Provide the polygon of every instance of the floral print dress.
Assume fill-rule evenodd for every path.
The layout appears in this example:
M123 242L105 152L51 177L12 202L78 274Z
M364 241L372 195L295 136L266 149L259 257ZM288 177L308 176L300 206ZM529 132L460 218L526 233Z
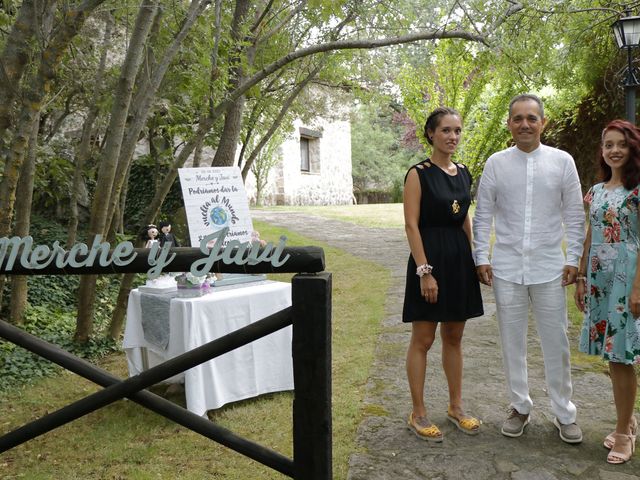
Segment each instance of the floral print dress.
M640 363L640 318L634 319L629 310L628 302L635 276L639 242L638 231L638 223L639 187L629 191L622 186L611 190L606 188L602 182L593 186L586 195L584 200L589 206L589 217L591 228L591 244L589 252L589 265L587 275L587 300L585 306L585 316L580 338L579 350L585 353L601 356L608 361L626 364Z

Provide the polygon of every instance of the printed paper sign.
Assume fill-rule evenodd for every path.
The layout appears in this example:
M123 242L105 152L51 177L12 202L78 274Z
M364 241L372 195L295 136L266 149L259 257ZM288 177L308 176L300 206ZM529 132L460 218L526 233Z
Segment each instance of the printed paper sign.
M223 247L231 240L237 240L243 242L251 241L251 235L253 228L249 210L249 205L239 167L204 167L202 168L185 168L179 169L179 173L190 234L190 242L192 247L198 247L203 238L226 227L230 228L224 240Z

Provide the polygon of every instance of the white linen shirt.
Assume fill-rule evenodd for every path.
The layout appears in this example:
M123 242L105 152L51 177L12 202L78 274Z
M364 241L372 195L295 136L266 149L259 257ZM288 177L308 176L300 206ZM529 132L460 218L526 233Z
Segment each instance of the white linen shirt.
M515 146L493 154L487 161L478 186L477 203L473 224L475 256L476 266L490 264L494 275L501 279L515 283L527 285L549 282L559 277L565 265L577 266L581 255L585 232L585 219L580 182L573 158L566 152L542 144L535 150L526 154ZM490 228L495 220L495 242L490 263L489 256ZM565 232L567 237L566 252L566 262L562 249L562 242Z

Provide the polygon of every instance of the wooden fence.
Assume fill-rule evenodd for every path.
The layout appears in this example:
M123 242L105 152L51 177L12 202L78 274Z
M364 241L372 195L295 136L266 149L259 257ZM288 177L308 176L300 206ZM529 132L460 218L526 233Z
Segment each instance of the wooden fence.
M5 451L123 398L127 398L179 424L297 480L328 480L332 478L331 365L331 274L324 271L324 251L316 247L289 247L283 249L282 256L290 255L285 263L275 268L270 262L247 265L226 264L220 261L215 263L212 271L218 273L295 273L292 282L292 306L129 378L122 380L95 366L0 319L0 337L39 355L103 387L99 391L12 431L0 437L0 453ZM146 390L150 386L278 330L293 324L292 349L294 384L293 419L293 459L239 436L220 426ZM33 270L16 263L10 270L6 268L6 260L0 267L0 274L14 275L140 273L149 271L148 249L136 249L136 259L128 265L91 266L57 268L54 264L42 269ZM175 258L163 271L168 272L189 271L191 263L207 256L195 248L174 248Z

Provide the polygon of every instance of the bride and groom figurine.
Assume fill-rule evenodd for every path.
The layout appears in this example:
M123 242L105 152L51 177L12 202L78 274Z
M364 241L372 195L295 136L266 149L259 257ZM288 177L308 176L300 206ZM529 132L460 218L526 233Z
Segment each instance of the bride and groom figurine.
M150 224L143 228L141 234L141 238L146 241L144 248L150 248L155 242L159 242L161 248L167 242L171 243L173 247L179 247L180 245L177 239L173 233L171 233L171 223L166 221L161 221L158 226Z

